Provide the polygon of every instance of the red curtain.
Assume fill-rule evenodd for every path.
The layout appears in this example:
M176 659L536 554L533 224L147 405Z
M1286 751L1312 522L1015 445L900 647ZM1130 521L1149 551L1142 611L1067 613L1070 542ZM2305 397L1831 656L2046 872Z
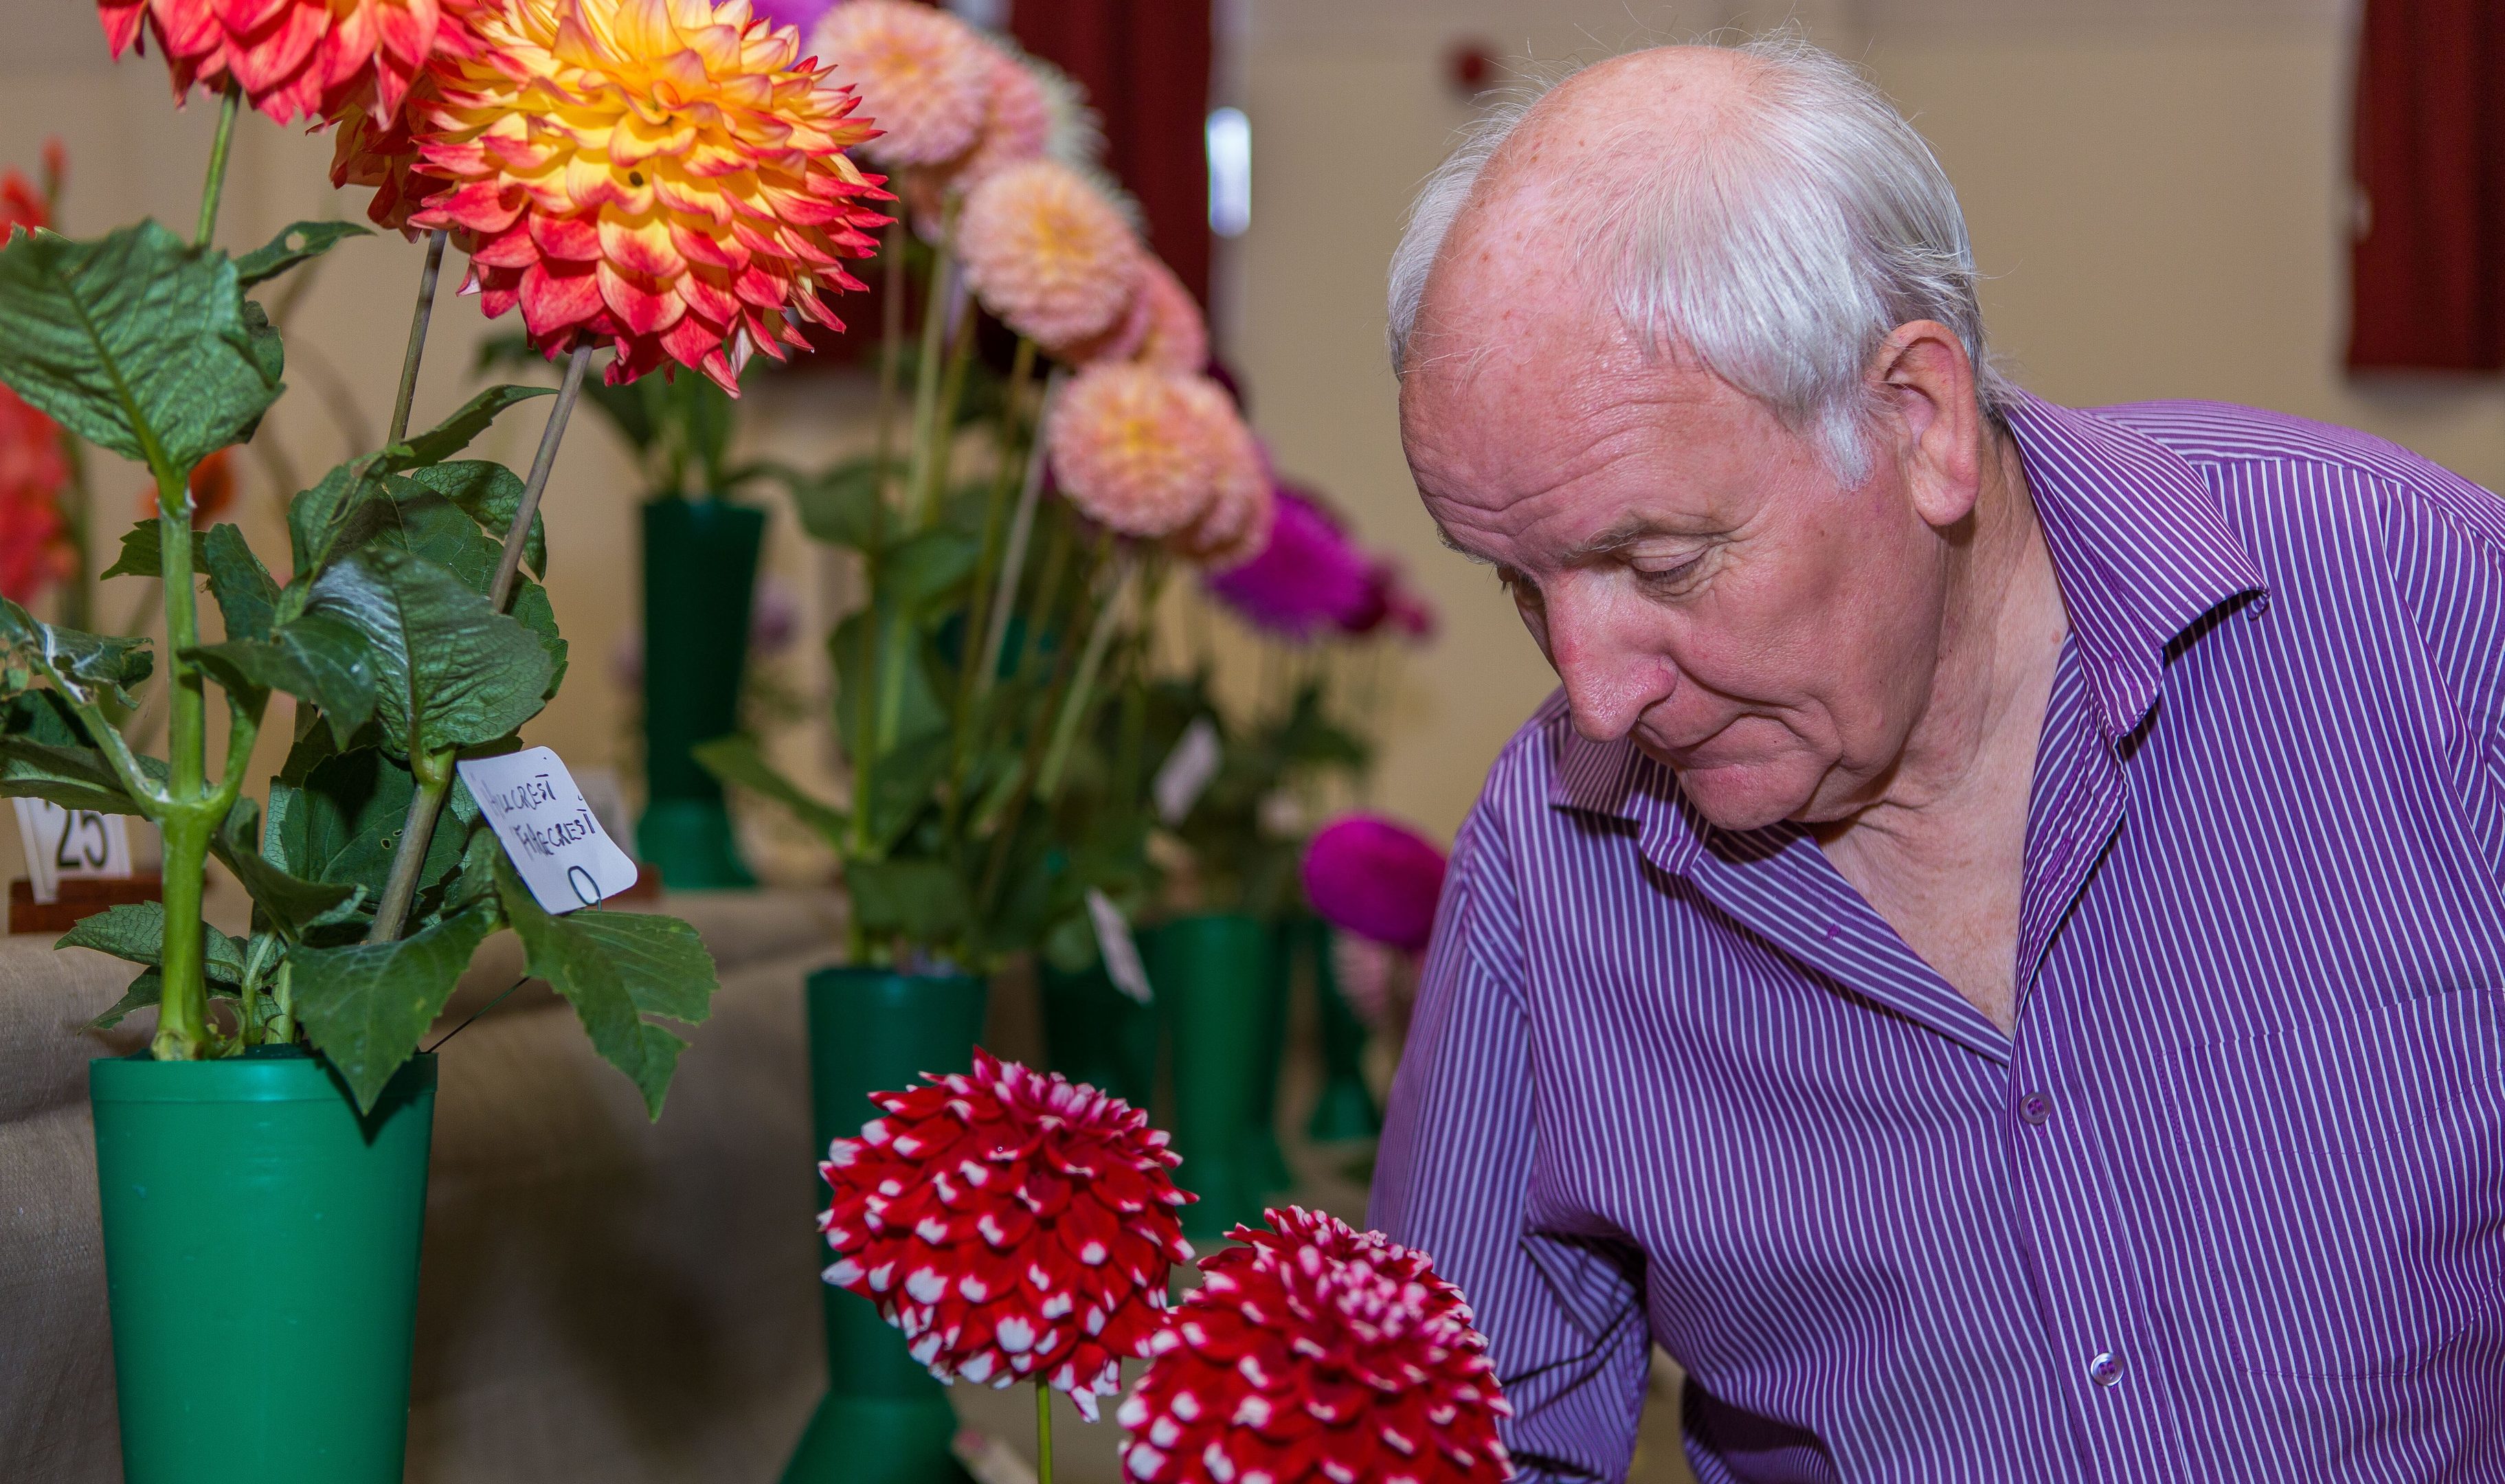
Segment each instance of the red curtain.
M2352 253L2352 303L2347 364L2353 370L2494 371L2505 368L2505 8L2493 0L2365 0L2354 116L2354 170L2361 201Z
M1205 306L1208 299L1212 240L1207 222L1207 170L1204 138L1213 58L1211 0L1015 0L1010 28L1024 48L1061 67L1084 87L1105 124L1109 168L1143 206L1150 245Z

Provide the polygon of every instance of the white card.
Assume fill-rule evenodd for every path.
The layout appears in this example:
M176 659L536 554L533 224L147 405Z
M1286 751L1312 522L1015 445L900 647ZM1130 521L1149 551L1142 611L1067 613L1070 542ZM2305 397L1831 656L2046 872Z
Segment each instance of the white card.
M1098 889L1089 888L1084 898L1108 974L1117 989L1143 1006L1152 1000L1151 989L1142 959L1127 923L1119 908Z
M633 861L612 840L558 756L548 747L534 747L508 755L459 761L457 769L520 876L543 910L559 914L591 905L633 887L639 873Z
M1151 782L1151 793L1161 820L1169 826L1180 825L1218 771L1223 757L1217 731L1207 716L1196 718L1179 739Z
M126 817L88 810L71 810L47 800L21 796L15 799L32 895L37 903L52 903L57 900L57 883L64 879L123 879L133 874Z
M632 856L634 851L632 818L621 782L616 769L602 767L585 769L576 780L587 805L614 842Z

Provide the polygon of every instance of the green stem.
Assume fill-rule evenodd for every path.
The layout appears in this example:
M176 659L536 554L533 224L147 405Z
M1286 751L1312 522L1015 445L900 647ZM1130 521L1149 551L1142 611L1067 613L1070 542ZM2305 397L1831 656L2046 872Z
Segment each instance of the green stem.
M1038 1484L1052 1484L1052 1464L1050 1390L1041 1380L1035 1382L1037 1396L1038 1430Z
M956 416L972 358L977 315L970 299L960 305L944 379L932 428L934 443L925 486L919 495L918 525L926 529L939 517L948 484L955 442Z
M937 433L935 426L938 408L942 356L947 329L948 286L953 264L953 234L959 198L952 194L943 210L941 235L935 247L925 303L921 349L916 370L917 375L907 483L908 512L918 518L910 530L920 530L919 504L936 455Z
M159 1061L198 1060L214 1054L207 1018L201 912L205 866L211 828L203 812L195 806L171 811L160 822L164 848L161 894L165 929L160 950L161 998L151 1054Z
M161 1001L152 1053L159 1060L193 1060L215 1054L206 1007L201 913L205 865L211 838L224 812L209 792L205 776L204 682L196 664L186 656L199 644L191 537L192 510L186 475L154 460L158 480L161 588L165 621L170 768L159 818L164 844L162 878L163 934L160 949Z
M210 245L217 220L233 129L242 99L240 85L230 78L221 97L220 111L205 182L194 245L195 249L205 249Z
M385 446L397 444L406 437L409 419L448 230L439 228L430 233L394 406Z
M1046 439L1050 417L1064 383L1065 373L1057 367L1048 378L1038 412L1019 495L1008 537L1007 548L998 572L998 588L991 598L980 663L976 672L974 699L979 704L994 684L1022 576L1047 460Z
M399 937L419 885L418 877L454 776L455 754L448 750L435 753L411 752L410 762L416 781L368 942L390 942ZM524 548L572 409L579 396L593 346L580 339L570 354L562 385L547 423L515 514L505 536L499 565L487 595L491 606L501 613L510 605Z
M273 985L272 996L277 1011L268 1040L279 1044L293 1043L297 1037L297 1024L292 993L292 961L281 960Z
M900 368L905 288L906 225L900 217L889 225L882 252L882 315L873 487L884 501L893 454L895 403Z
M1127 599L1137 565L1128 550L1116 555L1113 575L1079 661L1078 670L1063 701L1036 785L1037 797L1048 804L1054 799L1081 721L1092 703L1094 685Z

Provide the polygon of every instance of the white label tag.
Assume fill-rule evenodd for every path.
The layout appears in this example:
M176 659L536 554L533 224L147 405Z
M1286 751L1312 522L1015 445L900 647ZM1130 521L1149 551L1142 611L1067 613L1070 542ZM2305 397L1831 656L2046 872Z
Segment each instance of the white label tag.
M618 774L612 768L586 768L576 780L587 805L613 841L633 856L633 819Z
M1152 991L1140 954L1123 914L1101 891L1091 887L1085 894L1086 904L1107 972L1116 988L1139 1004L1150 1004Z
M56 901L58 882L64 879L124 879L133 874L126 817L88 810L71 810L47 800L20 796L15 800L32 895L37 903Z
M1223 758L1217 730L1205 715L1194 720L1179 739L1151 782L1151 794L1160 818L1169 826L1178 825L1188 815L1194 803L1217 775Z
M635 864L610 837L560 759L549 747L534 747L508 755L459 761L458 771L536 901L546 911L564 914L632 888L639 875Z

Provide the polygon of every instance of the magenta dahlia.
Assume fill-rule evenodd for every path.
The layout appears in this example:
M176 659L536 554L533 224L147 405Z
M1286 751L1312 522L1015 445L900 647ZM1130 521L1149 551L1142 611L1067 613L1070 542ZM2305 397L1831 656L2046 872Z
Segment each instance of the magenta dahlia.
M1397 822L1376 815L1354 814L1332 821L1309 841L1300 870L1308 900L1333 926L1384 944L1415 952L1429 944L1447 864L1444 852L1425 836Z
M1092 1420L1098 1396L1116 1393L1121 1360L1144 1356L1164 1316L1170 1266L1192 1258L1175 1212L1194 1198L1175 1186L1169 1171L1181 1161L1142 1112L1092 1087L1000 1060L978 1048L971 1073L930 1077L927 1085L874 1096L883 1113L855 1138L835 1141L821 1168L833 1195L820 1225L836 1255L825 1280L867 1298L907 1336L913 1357L939 1378L1006 1386L1029 1379L1064 1392Z
M1125 1473L1147 1484L1470 1484L1513 1476L1496 1427L1510 1412L1460 1291L1433 1274L1428 1258L1371 1232L1358 1232L1330 1216L1292 1209L1265 1213L1271 1230L1235 1229L1236 1246L1203 1263L1205 1278L1156 1338L1148 1370L1119 1412Z

